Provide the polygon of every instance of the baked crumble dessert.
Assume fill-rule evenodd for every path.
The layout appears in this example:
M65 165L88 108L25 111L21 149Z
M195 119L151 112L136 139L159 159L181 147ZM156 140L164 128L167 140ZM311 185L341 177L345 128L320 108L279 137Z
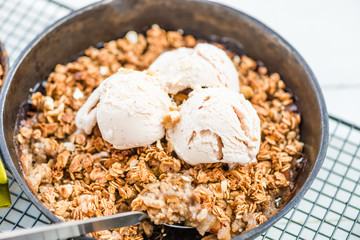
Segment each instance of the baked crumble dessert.
M240 56L228 51L219 43L213 44L227 52L239 76L240 92L251 104L260 119L261 129L260 147L255 160L245 165L238 164L230 166L222 162L191 165L177 156L170 141L165 136L146 147L137 147L121 150L103 139L102 133L97 125L87 133L78 129L75 120L77 113L92 93L103 81L123 68L144 71L164 52L184 47L193 48L200 42L190 35L183 35L181 31L166 31L155 25L143 35L130 31L125 37L105 43L101 48L90 47L76 60L63 65L58 64L45 82L43 91L35 91L30 98L31 105L26 119L22 120L17 139L20 145L22 165L29 185L34 193L45 206L62 220L76 220L134 210L144 211L150 218L153 223L183 224L194 226L205 239L229 239L255 227L264 222L280 209L296 185L296 177L305 163L302 152L303 144L300 140L300 115L296 110L293 97L286 89L285 84L277 73L269 74L266 67L245 55ZM137 239L150 238L155 235L152 225L146 222L142 225L91 233L90 236L101 239ZM189 88L174 91L173 99L178 107L191 96ZM169 116L164 121L167 128L176 122Z

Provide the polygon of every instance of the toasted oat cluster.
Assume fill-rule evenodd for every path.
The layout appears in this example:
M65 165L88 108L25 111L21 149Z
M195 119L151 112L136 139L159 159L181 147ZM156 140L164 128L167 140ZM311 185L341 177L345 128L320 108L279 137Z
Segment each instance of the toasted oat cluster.
M245 166L237 166L229 170L227 166L221 163L190 166L176 156L171 145L166 139L162 139L150 146L125 150L118 150L102 139L99 129L95 127L91 134L87 135L77 130L74 120L77 112L94 89L106 78L113 74L121 67L143 70L147 68L162 52L181 47L193 47L198 43L193 36L183 36L180 31L165 31L157 26L153 26L146 32L146 36L131 32L123 38L105 43L101 49L91 47L85 50L85 54L73 62L57 66L45 82L45 95L36 91L31 97L31 108L26 119L22 121L17 139L20 144L22 165L29 185L42 203L62 220L75 220L114 214L120 212L135 210L147 212L154 224L169 223L181 223L196 227L200 234L205 234L207 239L229 239L255 227L269 219L281 206L295 186L295 179L304 162L302 152L303 146L299 134L300 115L296 110L291 94L285 90L285 85L277 73L268 74L267 69L245 55L241 56L228 52L240 76L241 93L252 103L261 120L261 145L256 162ZM143 239L144 234L150 235L152 231L151 225L146 223L142 225L93 233L90 236L101 239ZM173 97L179 105L187 96L188 92L184 91Z

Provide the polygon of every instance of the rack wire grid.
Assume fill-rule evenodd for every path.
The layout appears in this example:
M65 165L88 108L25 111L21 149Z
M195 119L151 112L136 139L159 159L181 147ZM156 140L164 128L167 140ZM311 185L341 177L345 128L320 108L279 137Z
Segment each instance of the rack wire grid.
M311 187L298 205L267 231L261 235L258 239L360 239L360 128L334 117L330 117L330 141L326 159L317 177ZM10 57L10 65L29 42L47 26L75 9L69 0L56 1L52 0L37 0L33 1L19 0L0 0L0 39L4 42ZM9 231L24 228L28 228L51 223L28 199L9 172L8 173L10 190L12 202L12 206L7 209L0 209L0 232Z

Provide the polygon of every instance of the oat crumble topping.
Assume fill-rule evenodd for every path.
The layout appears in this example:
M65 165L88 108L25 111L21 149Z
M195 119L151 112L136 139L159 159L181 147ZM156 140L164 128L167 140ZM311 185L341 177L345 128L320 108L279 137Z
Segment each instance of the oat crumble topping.
M292 95L285 90L285 85L277 73L268 74L267 68L256 63L253 59L228 52L239 74L241 93L250 101L256 110L261 121L261 144L256 163L245 166L237 166L229 170L226 165L221 163L192 166L177 158L170 143L164 138L149 146L125 150L118 150L102 139L100 130L96 126L90 135L77 131L74 121L77 112L95 88L106 78L117 72L120 67L141 70L146 69L164 51L181 47L194 47L198 41L191 35L183 36L180 32L164 30L154 25L144 35L130 32L123 38L105 43L103 48L88 47L83 55L75 61L64 65L58 64L45 83L45 95L38 91L31 96L31 108L26 119L22 121L17 138L20 145L22 165L28 182L35 194L45 206L62 220L75 220L107 215L134 210L145 211L155 224L167 223L171 224L180 222L196 227L201 234L209 234L203 239L228 239L253 228L269 219L281 206L295 186L295 179L303 163L301 161L303 144L300 140L300 114L292 110L293 102ZM143 234L151 234L152 228L148 222L141 225L93 233L89 236L101 239L143 239ZM178 105L187 98L188 91L182 91L173 98ZM177 116L170 116L163 120L169 124L176 122ZM220 43L215 45L224 49Z

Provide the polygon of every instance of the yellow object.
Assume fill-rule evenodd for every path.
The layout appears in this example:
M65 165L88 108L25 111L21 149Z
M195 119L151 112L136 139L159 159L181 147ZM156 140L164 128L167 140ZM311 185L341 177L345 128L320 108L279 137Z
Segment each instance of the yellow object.
M0 184L7 184L8 182L5 170L1 161L0 159Z
M9 190L8 182L5 170L1 160L0 158L0 208L6 208L11 206L11 202Z

